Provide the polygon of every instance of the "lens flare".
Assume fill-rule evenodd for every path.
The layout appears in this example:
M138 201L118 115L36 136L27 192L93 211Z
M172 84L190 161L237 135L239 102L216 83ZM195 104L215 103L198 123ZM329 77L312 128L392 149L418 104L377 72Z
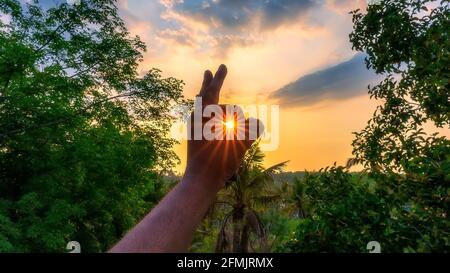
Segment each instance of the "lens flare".
M234 120L229 120L225 122L224 123L224 124L227 130L233 130L235 128L235 124Z

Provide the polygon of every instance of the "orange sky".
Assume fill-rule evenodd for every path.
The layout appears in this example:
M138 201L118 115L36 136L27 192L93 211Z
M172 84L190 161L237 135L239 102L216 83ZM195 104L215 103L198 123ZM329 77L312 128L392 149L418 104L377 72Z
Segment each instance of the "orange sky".
M250 0L231 5L219 0L162 0L158 1L138 0L120 0L121 15L126 21L131 33L138 35L147 43L148 51L141 67L142 71L155 67L163 70L163 75L175 77L185 82L184 96L191 98L198 92L204 69L216 69L221 62L228 66L229 74L222 90L222 103L247 104L251 103L272 104L277 102L268 98L270 94L308 74L319 75L314 78L314 88L310 90L307 97L299 97L293 105L280 104L280 144L278 150L266 153L266 165L290 160L287 170L316 170L334 163L343 164L351 155L352 132L362 129L375 110L375 102L370 100L364 87L349 94L342 90L342 86L353 86L351 82L339 83L340 90L332 90L334 85L321 86L320 76L333 77L333 73L344 69L329 70L329 68L346 62L355 56L347 37L352 28L350 10L366 7L366 0L313 0L271 1ZM174 148L183 163L175 170L181 173L184 167L186 144L182 143ZM364 81L357 75L349 74L347 81ZM309 87L312 79L303 84ZM321 95L313 90L326 93Z

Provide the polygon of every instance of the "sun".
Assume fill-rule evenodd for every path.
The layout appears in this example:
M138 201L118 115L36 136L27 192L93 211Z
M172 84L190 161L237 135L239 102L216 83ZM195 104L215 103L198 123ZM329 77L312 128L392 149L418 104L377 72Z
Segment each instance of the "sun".
M224 124L227 130L233 130L235 128L235 124L234 120L226 120L228 121L224 122Z

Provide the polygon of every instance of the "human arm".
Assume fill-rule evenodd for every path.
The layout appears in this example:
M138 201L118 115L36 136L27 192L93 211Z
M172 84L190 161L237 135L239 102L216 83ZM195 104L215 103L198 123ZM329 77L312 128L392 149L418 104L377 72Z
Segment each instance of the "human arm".
M197 227L214 201L217 193L225 184L226 180L236 171L246 151L253 142L249 140L218 140L210 141L202 140L188 140L188 155L186 171L180 183L136 226L117 244L109 252L183 252L187 251ZM204 106L211 105L218 105L220 90L227 74L227 68L222 64L214 77L210 71L206 71L199 96L203 99Z

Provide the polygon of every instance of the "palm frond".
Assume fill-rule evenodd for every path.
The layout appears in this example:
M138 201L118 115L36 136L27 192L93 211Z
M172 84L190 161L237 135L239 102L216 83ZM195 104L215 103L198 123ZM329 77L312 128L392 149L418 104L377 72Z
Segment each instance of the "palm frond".
M259 173L254 177L251 180L248 184L249 187L252 188L256 187L269 181L273 183L273 177L276 173L281 172L286 165L289 161L286 161L272 166L266 169Z
M282 194L278 193L271 193L273 194L268 194L264 195L256 196L252 198L249 201L253 202L255 207L256 206L265 207L271 204L273 204L279 202L282 198Z
M359 164L363 162L360 159L356 158L350 158L349 160L348 158L345 168L349 169L353 167L354 166L358 165Z

